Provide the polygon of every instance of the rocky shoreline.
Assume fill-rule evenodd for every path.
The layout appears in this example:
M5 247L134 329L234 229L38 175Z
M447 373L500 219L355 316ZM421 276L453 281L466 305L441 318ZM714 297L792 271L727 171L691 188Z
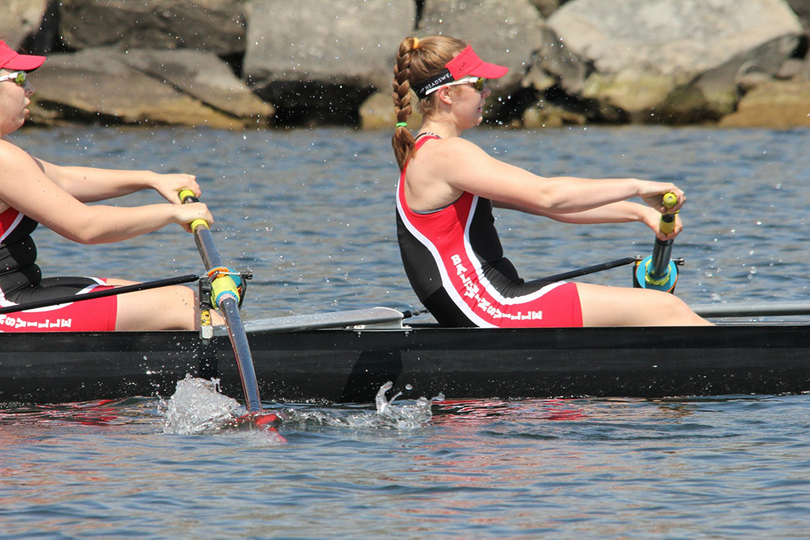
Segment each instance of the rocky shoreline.
M0 7L0 37L17 50L48 55L49 60L32 78L37 90L31 112L32 124L183 125L233 129L344 124L369 129L391 129L395 121L389 87L394 54L403 36L444 33L470 41L482 57L511 67L507 76L491 85L494 94L486 121L515 128L551 127L572 124L711 124L723 126L785 128L810 125L810 0L611 0L385 0L194 0L5 0Z

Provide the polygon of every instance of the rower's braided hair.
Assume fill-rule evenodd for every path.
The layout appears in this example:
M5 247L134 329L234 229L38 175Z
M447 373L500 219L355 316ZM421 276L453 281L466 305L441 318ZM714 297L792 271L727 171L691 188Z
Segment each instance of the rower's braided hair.
M404 39L399 47L394 68L393 91L394 108L398 125L392 138L392 145L398 165L401 171L414 152L415 140L407 126L399 125L406 123L412 112L411 95L411 83L422 81L438 73L455 55L466 47L465 43L455 38L444 36L432 36L424 38L409 37ZM433 109L432 95L418 103L419 111L425 116L429 116Z

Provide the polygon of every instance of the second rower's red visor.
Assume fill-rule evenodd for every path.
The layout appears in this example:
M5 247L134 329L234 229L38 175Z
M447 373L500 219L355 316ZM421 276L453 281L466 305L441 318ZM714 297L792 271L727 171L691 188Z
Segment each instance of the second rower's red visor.
M478 57L470 45L468 46L446 64L445 68L433 77L414 85L414 90L419 98L423 99L432 90L446 84L471 76L488 79L495 79L504 76L508 71L507 67L485 62Z

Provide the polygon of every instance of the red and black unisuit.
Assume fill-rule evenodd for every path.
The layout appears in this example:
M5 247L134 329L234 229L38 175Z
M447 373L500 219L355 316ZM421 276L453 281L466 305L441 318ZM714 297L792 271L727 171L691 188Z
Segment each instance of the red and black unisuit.
M31 234L39 224L11 207L0 213L0 306L4 307L42 300L52 299L109 288L102 279L86 277L70 277L42 278L41 271L36 263L37 251ZM115 296L0 315L0 332L106 331L115 331L117 300Z
M575 283L524 282L510 261L505 256L495 227L491 201L466 192L449 206L429 213L413 212L405 200L405 179L407 163L400 176L397 191L397 215L398 239L405 270L412 287L421 301L441 325L459 327L582 327L582 316L578 292ZM417 140L416 148L437 137L427 136Z

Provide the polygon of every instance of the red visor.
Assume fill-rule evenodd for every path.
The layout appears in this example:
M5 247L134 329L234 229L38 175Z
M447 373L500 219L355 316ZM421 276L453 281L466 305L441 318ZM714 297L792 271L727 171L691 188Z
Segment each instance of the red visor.
M41 66L46 59L44 56L26 55L19 54L6 45L5 41L0 41L0 69L20 71L31 71L36 69Z
M446 67L452 75L454 80L458 80L466 76L474 76L489 79L497 79L507 74L508 68L506 67L482 61L473 50L471 46L467 46L464 50L447 63Z
M446 64L445 68L432 77L412 85L415 92L420 99L426 98L428 94L439 87L468 76L478 77L485 79L495 79L503 76L509 71L507 67L484 62L476 55L471 46L468 46Z

